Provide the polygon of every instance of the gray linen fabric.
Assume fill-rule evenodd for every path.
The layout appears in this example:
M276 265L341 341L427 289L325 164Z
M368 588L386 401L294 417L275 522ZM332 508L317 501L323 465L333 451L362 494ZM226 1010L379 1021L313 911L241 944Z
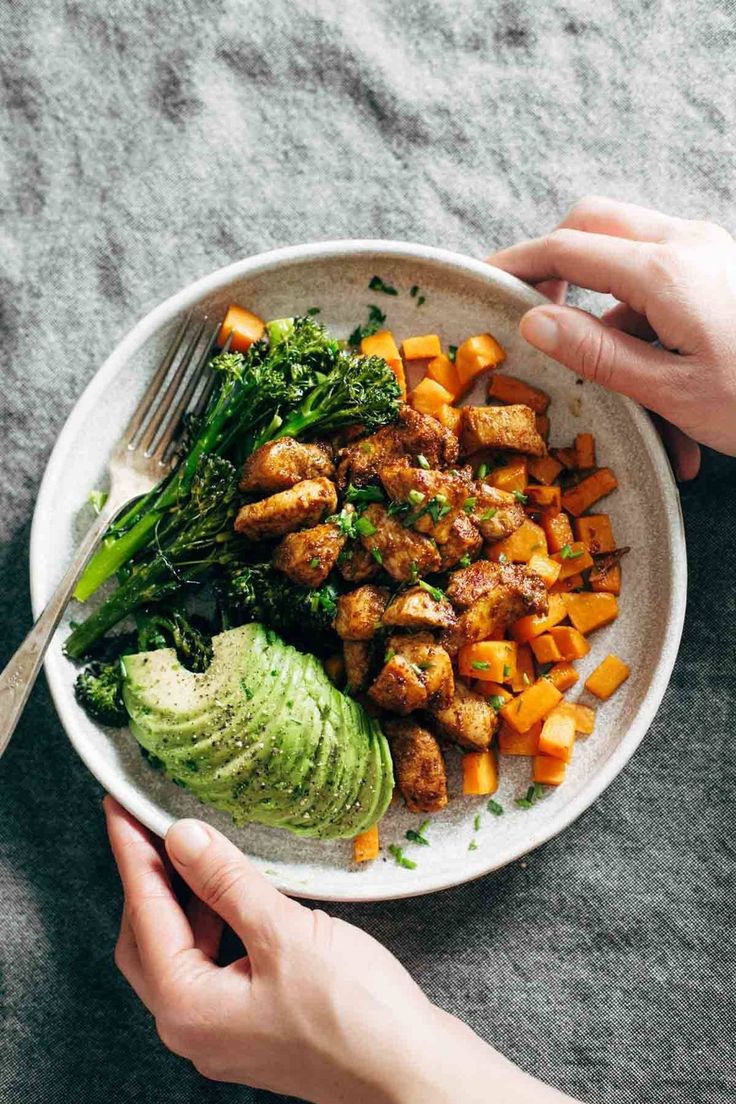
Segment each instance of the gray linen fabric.
M436 243L480 256L490 247L544 231L582 194L595 191L733 225L736 9L730 0L626 0L614 5L559 0L476 3L471 0L274 0L263 4L198 0L10 0L0 11L3 165L0 265L2 321L1 630L3 661L28 627L27 550L30 514L47 454L75 398L112 346L144 311L191 279L245 254L283 243L340 236L382 236ZM700 480L682 491L691 561L690 604L682 651L667 697L639 753L597 804L561 837L496 876L444 894L407 903L337 907L333 911L375 933L406 963L429 994L521 1065L588 1102L728 1102L736 1098L733 865L736 854L733 811L734 462L707 454ZM103 834L99 788L68 745L41 682L0 771L0 1100L5 1104L266 1101L270 1095L208 1083L159 1045L151 1022L112 967L121 895Z

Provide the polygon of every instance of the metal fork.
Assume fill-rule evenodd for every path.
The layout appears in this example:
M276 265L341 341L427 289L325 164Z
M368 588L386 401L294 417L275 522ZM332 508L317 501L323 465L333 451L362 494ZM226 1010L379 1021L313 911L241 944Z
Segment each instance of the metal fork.
M161 363L146 389L126 429L112 452L108 466L110 489L101 511L82 540L73 559L40 617L0 675L0 757L8 745L38 675L46 650L83 570L112 521L128 503L152 489L171 468L176 452L176 439L186 412L200 413L205 404L213 381L204 379L218 327L209 328L207 319L193 320L190 314L181 323Z

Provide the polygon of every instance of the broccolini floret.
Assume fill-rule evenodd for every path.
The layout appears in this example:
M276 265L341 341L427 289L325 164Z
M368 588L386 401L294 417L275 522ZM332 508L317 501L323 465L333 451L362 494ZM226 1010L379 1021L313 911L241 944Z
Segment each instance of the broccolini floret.
M122 694L123 671L119 660L111 663L96 661L88 665L77 677L74 689L76 699L91 719L99 723L113 727L121 727L127 724L128 717Z
M257 620L277 632L292 644L322 655L334 650L339 641L332 624L337 608L338 590L329 582L316 589L308 588L294 582L278 571L269 563L248 564L234 569L221 597L233 625Z

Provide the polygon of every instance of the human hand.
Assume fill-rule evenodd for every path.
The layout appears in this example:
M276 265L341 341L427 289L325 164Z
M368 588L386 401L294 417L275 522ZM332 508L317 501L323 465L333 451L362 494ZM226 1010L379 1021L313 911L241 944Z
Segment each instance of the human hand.
M501 250L489 258L489 262L539 287L558 302L528 310L520 322L520 332L527 341L577 373L631 397L673 425L664 429L679 479L693 478L700 465L698 442L736 456L736 243L727 231L711 223L674 218L646 208L594 196L579 202L551 234ZM619 302L598 319L583 311L562 304L567 283L614 295ZM649 344L658 338L663 349Z
M167 863L150 834L109 797L104 802L110 840L124 888L125 901L115 963L153 1016L165 1046L191 1061L205 1077L249 1085L326 1104L451 1104L561 1102L563 1098L515 1068L461 1023L431 1004L397 960L372 938L360 930L281 895L227 839L200 821L184 820L171 827L166 839ZM247 946L247 956L225 967L216 965L224 922L229 925ZM193 892L186 909L178 903L169 872L172 866Z

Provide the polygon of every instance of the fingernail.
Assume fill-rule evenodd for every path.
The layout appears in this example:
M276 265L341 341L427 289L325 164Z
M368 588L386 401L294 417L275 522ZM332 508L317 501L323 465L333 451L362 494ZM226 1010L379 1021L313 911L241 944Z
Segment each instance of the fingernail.
M523 317L520 327L521 335L530 343L544 352L553 352L558 346L559 327L554 317L542 309L534 309Z
M209 846L211 839L205 828L198 821L185 819L177 822L169 830L166 837L167 849L174 860L184 866L192 863L197 860L204 850Z

